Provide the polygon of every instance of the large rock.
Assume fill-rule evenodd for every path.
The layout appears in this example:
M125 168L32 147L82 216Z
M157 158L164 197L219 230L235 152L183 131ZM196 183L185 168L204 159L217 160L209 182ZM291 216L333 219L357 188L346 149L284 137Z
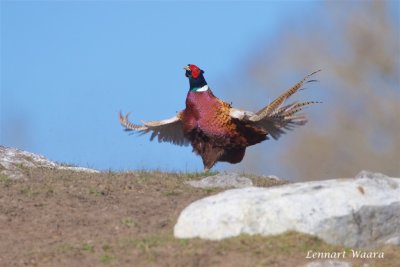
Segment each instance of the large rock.
M19 179L24 177L24 173L22 168L34 168L39 167L61 169L77 171L90 172L99 172L96 170L87 168L79 167L63 166L47 159L45 157L18 149L0 146L0 174L7 177L11 179Z
M360 178L329 180L290 184L269 188L260 188L252 187L240 189L233 189L196 201L183 210L174 229L174 236L180 238L192 238L196 237L217 240L242 234L276 235L291 230L315 235L332 244L338 244L350 247L372 247L387 243L399 244L400 236L400 179L364 173Z

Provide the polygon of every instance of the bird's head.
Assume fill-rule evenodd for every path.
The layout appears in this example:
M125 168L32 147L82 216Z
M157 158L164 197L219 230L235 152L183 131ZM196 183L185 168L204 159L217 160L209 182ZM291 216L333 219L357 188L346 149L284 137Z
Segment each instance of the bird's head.
M183 68L186 70L185 76L188 77L190 85L190 90L193 91L204 91L208 89L207 84L203 75L204 71L200 69L200 68L193 64L189 64Z
M186 70L185 76L189 78L189 79L191 78L195 79L200 78L198 77L204 73L204 71L200 69L200 68L193 64L188 64L188 65L183 68Z

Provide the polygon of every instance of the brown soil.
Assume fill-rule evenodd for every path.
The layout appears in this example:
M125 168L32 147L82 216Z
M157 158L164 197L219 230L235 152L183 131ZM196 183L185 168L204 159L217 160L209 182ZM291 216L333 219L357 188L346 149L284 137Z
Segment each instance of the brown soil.
M28 179L13 181L4 176L0 176L0 266L296 266L309 262L305 257L308 250L325 251L340 251L345 248L328 245L316 238L296 233L289 233L273 237L245 236L218 241L207 241L198 239L182 240L173 238L173 227L181 210L195 200L217 193L222 190L190 188L184 181L201 178L201 174L184 174L149 172L119 173L79 173L68 171L41 169L25 169ZM371 266L395 266L400 260L400 248L396 246L386 246L377 250L385 252L385 259L345 259L359 265L367 262ZM251 177L258 186L269 186L278 184L273 180L268 181L255 177Z

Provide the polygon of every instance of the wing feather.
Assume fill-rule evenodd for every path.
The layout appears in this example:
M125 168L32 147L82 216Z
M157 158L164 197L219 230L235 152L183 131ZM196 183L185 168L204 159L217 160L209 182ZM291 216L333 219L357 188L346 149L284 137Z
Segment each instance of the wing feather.
M183 125L179 115L182 113L179 113L175 116L165 120L155 121L143 122L143 125L138 125L133 123L129 121L128 117L130 113L128 113L124 116L120 111L119 116L119 121L126 131L134 131L140 134L146 134L151 132L150 140L152 141L157 137L158 142L169 142L175 144L175 145L186 146L190 144L189 140L184 136Z

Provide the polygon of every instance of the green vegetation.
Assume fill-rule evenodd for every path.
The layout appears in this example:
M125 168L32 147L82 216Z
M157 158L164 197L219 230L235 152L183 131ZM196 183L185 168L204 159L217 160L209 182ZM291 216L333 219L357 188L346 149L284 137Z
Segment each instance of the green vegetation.
M109 264L111 261L115 260L115 257L107 254L104 254L99 257L101 258L99 258L101 262L105 264Z
M12 181L12 179L11 179L7 176L0 173L0 184L2 184L7 187L11 185Z
M135 227L137 225L134 221L133 219L129 218L124 218L126 219L122 219L121 222L123 225L129 228Z
M88 244L86 243L82 245L82 251L93 253L94 251L94 246L92 244Z

